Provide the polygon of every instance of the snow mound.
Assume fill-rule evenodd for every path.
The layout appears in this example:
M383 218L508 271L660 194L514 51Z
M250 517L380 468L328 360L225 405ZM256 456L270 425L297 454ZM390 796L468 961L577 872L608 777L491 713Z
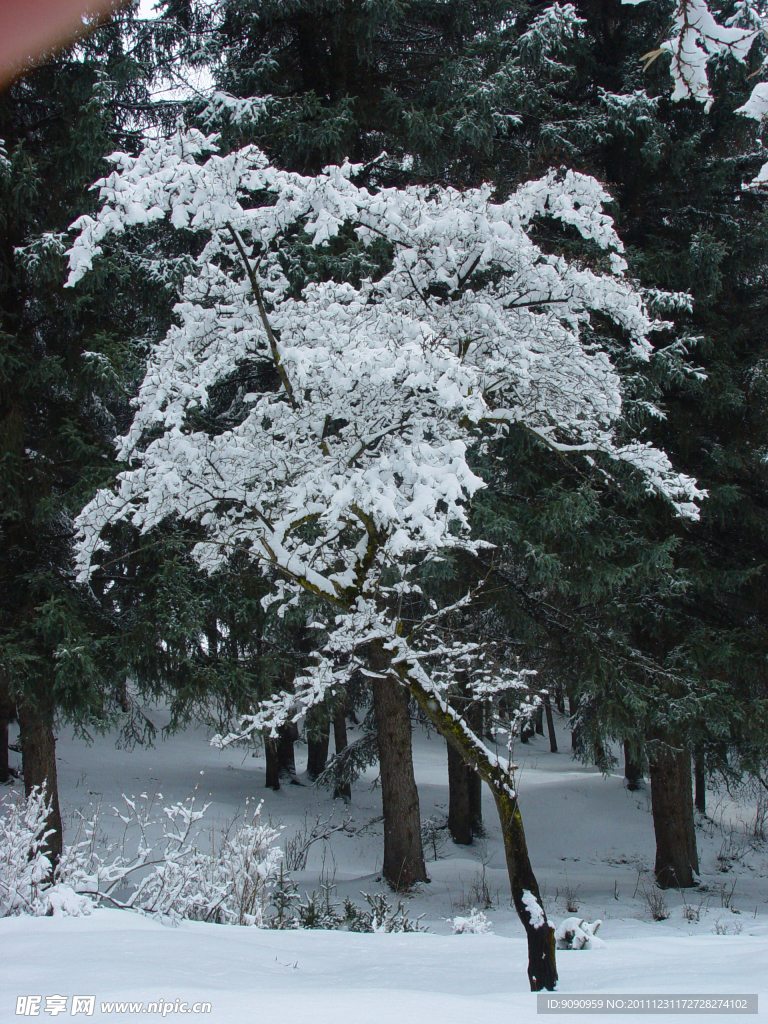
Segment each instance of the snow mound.
M601 919L591 923L577 917L570 917L563 920L555 931L555 936L557 949L594 949L604 947L605 943L595 936L602 923Z

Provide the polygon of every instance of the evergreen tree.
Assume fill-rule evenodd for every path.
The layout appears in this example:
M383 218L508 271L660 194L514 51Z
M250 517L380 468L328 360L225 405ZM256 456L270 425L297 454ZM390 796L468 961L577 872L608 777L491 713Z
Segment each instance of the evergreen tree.
M763 197L742 188L759 170L762 155L754 143L754 126L734 111L749 95L748 71L735 62L719 65L710 78L716 102L709 115L697 102L672 103L663 59L644 74L637 56L650 50L673 6L577 3L578 31L565 39L548 87L529 94L524 116L532 160L565 160L604 179L616 200L617 219L627 233L629 265L646 287L685 291L693 297L690 310L678 309L675 317L702 372L684 373L673 345L660 345L652 360L656 383L632 394L635 421L650 437L659 438L710 493L697 526L675 522L612 470L610 487L605 487L606 466L566 465L557 456L535 456L525 438L509 439L497 492L479 512L484 530L504 541L509 562L505 574L519 597L507 614L519 638L529 627L536 646L549 649L540 669L565 680L578 702L577 739L582 756L602 762L606 736L644 746L650 761L657 844L657 874L662 884L691 884L696 865L689 757L694 747L711 770L732 773L761 764L766 748L765 627L762 619L765 503L763 457L766 421L759 395L765 343L762 280L766 254ZM649 402L663 410L664 418L651 414ZM546 61L530 77L547 75Z
M136 20L130 10L9 85L0 97L0 532L0 706L19 715L25 789L45 785L51 806L49 847L54 860L61 851L62 836L56 784L54 721L59 712L82 727L106 724L122 701L119 682L124 667L116 656L112 627L92 598L75 587L71 571L73 519L95 487L108 481L114 472L111 439L129 415L128 402L145 357L141 342L166 322L168 304L161 288L149 281L138 303L132 266L118 261L107 265L78 297L63 290L64 235L73 219L92 208L96 198L88 189L103 167L103 157L116 148L136 145L149 113L156 122L161 115L150 101L149 87L160 51L152 28Z

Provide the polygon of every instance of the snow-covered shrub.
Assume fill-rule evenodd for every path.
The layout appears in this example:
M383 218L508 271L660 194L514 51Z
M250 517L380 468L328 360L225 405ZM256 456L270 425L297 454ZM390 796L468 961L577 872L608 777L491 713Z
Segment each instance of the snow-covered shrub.
M450 920L454 934L482 934L491 933L492 929L492 923L486 916L483 911L473 908L467 917L457 916Z
M216 885L224 890L224 897L217 909L218 919L224 923L262 926L265 907L269 891L273 885L282 857L282 851L275 845L281 831L263 822L260 816L262 803L258 803L250 818L227 832L221 839L218 856L211 858L211 863L215 868Z
M27 914L39 916L48 911L43 892L52 867L44 851L45 838L51 833L45 829L49 809L44 792L36 787L27 799L14 792L0 800L0 917Z
M602 923L601 919L591 923L577 917L570 917L563 920L555 931L556 947L560 949L589 950L603 947L605 943L596 934Z
M124 807L114 811L127 828L121 842L106 842L99 825L101 808L97 806L89 817L82 816L75 842L64 849L51 884L51 864L44 851L48 807L44 795L38 788L26 799L16 793L0 801L0 917L20 914L81 916L90 913L95 903L140 911L172 920L193 919L229 924L262 926L264 913L282 856L277 842L281 831L261 821L261 803L240 821L231 822L216 842L214 833L201 827L208 805L196 809L195 797L155 810L155 800L143 794L136 800L123 795Z
M82 819L81 839L66 850L56 876L98 902L139 910L173 920L190 919L229 924L261 926L268 895L283 855L276 843L281 831L261 821L261 803L239 823L231 823L215 845L214 833L202 830L201 824L209 805L196 809L195 796L155 811L154 800L143 794L136 800L123 795L124 809L114 811L127 827L122 843L109 845L100 853L97 807L91 820ZM134 835L134 849L128 853L128 837Z
M88 896L78 893L68 885L57 883L44 889L42 893L42 904L44 908L44 916L63 916L78 917L91 915L93 908L93 903Z

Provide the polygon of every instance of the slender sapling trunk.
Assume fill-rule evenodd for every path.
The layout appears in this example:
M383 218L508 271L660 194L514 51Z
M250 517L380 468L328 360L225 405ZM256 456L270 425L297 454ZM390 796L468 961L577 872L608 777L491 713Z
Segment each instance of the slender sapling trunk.
M550 696L548 693L544 696L544 707L546 715L547 726L550 745L550 751L554 753L558 752L557 742Z
M339 704L335 710L333 720L335 751L337 755L347 748L348 743L346 718L344 705ZM339 798L349 801L351 798L351 784L348 782L338 782L334 789L334 799Z

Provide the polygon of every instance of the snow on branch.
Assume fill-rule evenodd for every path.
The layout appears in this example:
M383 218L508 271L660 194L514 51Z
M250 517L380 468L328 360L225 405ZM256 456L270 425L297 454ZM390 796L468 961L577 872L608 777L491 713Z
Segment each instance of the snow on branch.
M707 112L714 101L709 87L708 64L713 57L727 55L742 63L746 61L752 46L762 27L762 20L755 4L744 2L737 3L737 13L724 23L718 22L709 9L708 0L678 0L667 36L658 49L646 54L644 59L649 63L666 52L671 55L670 71L674 82L673 101L691 99L703 103ZM636 5L647 0L622 0L626 4Z
M206 535L194 552L200 564L212 571L239 548L289 582L347 605L364 590L378 560L400 561L410 552L472 546L466 504L483 484L466 461L474 424L522 423L554 447L601 452L629 462L685 517L698 517L696 482L674 472L665 455L648 445L618 446L612 432L622 413L622 381L607 352L582 337L594 311L611 321L638 362L650 358L652 331L668 325L651 316L640 293L623 275L622 244L602 207L611 198L597 181L581 174L551 172L539 181L525 183L506 203L493 204L489 186L471 190L416 187L371 192L355 183L355 167L347 163L312 177L277 170L255 146L218 156L215 137L181 129L169 138L151 141L137 157L114 153L112 174L98 182L103 208L73 225L78 233L69 251L71 287L91 269L107 237L153 224L199 232L203 248L179 289L175 324L151 353L130 429L119 441L120 458L131 463L112 490L101 490L80 516L79 570L87 578L107 524L126 520L146 532L172 514L200 523ZM380 279L309 281L297 297L282 271L299 231L321 250L347 224L366 247L383 238L391 249L391 264ZM244 359L273 365L281 384L246 396L247 414L240 423L213 436L190 425L216 386ZM609 253L613 272L602 274L538 249L529 231L533 219L557 218Z
M729 57L745 65L754 44L759 37L768 35L763 6L748 0L739 0L731 17L719 21L710 11L708 0L678 0L666 36L659 47L644 55L646 69L657 57L670 54L670 73L674 82L673 101L690 99L700 103L709 111L714 101L709 82L709 64L713 59ZM768 83L761 81L755 85L749 99L736 111L761 122L768 114ZM765 164L751 185L764 185L768 180L768 164ZM765 73L768 68L768 58L764 58L759 71ZM637 5L647 0L621 0L625 4Z

